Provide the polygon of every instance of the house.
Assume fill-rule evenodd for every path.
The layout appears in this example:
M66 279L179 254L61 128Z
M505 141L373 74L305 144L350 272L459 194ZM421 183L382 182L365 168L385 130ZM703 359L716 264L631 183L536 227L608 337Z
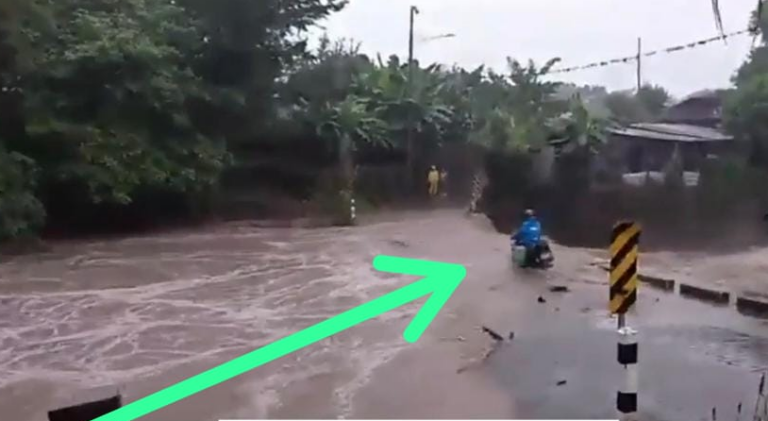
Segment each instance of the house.
M729 152L733 143L733 137L712 128L687 124L657 123L639 123L626 127L610 129L612 147L623 155L623 172L634 173L653 171L663 171L675 153L679 153L684 171L698 171L702 160L712 156L718 156Z
M703 90L692 94L667 109L662 117L662 122L674 124L687 124L720 129L722 122L722 99L721 95L718 91L708 90Z
M674 158L679 159L685 179L697 180L699 171L705 159L726 155L736 151L734 138L721 131L722 119L722 103L719 95L713 91L700 91L669 107L659 123L640 123L609 129L610 141L601 161L602 171L622 174L625 182L633 184L643 184L636 180L651 178L659 180L664 178L663 174L670 168ZM696 185L697 181L691 181L687 184Z

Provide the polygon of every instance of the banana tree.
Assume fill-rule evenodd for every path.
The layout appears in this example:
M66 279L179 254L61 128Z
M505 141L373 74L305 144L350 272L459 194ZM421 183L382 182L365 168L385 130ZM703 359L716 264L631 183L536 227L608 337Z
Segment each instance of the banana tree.
M454 114L452 108L443 100L447 89L446 75L439 66L434 65L425 69L419 68L414 69L413 79L409 85L407 68L401 65L395 56L385 64L379 58L379 65L360 75L354 87L357 94L371 99L380 116L388 122L398 141L396 147L407 150L408 166L411 174L415 175L414 168L416 148L412 142L403 143L400 139L406 139L409 132L413 134L413 138L419 140L420 149L437 146L442 140Z
M369 101L355 96L351 95L338 103L327 103L322 106L319 112L317 123L318 134L332 143L337 151L340 177L343 183L342 194L347 202L351 201L354 184L354 152L358 143L390 146L388 138L389 129L386 123L376 115L375 109L371 110ZM353 218L350 206L344 206L344 218L346 223L351 223Z
M566 150L582 149L593 153L597 153L600 147L607 142L606 129L607 123L601 119L593 118L589 113L579 98L574 98L571 102L569 111L555 118L551 119L547 122L547 126L552 135L550 137L560 139L559 144L563 145Z
M605 121L590 116L580 99L577 97L572 99L570 106L570 111L547 122L547 127L550 132L550 142L559 152L557 171L560 185L567 186L567 190L572 193L582 191L590 187L592 180L592 166L596 155L607 142L607 137L606 133L607 125Z
M508 74L504 75L489 71L486 76L473 91L473 111L476 124L471 139L495 150L510 152L523 152L545 146L551 132L546 122L567 110L567 104L553 97L558 84L542 80L559 60L551 60L541 67L530 61L526 66L515 60L508 59Z

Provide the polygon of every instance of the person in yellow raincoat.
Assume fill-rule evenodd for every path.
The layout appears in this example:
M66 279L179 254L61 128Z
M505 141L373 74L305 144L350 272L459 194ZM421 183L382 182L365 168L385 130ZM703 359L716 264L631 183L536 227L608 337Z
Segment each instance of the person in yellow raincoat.
M427 179L429 187L429 195L433 197L438 194L438 189L439 185L440 175L436 167L437 166L432 165L430 171L429 171Z

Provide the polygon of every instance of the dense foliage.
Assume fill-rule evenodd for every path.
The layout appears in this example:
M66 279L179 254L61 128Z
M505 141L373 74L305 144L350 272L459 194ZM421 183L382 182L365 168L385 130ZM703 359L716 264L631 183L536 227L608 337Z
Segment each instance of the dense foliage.
M664 88L658 86L644 85L637 91L632 93L616 92L609 94L605 99L605 103L610 112L611 116L620 123L627 124L640 122L655 121L662 117L663 113L671 98Z
M347 197L354 181L356 163L392 161L411 164L412 188L418 187L424 170L442 145L479 144L495 156L493 162L515 162L551 143L584 161L604 142L603 129L607 119L629 122L658 118L670 96L660 87L645 86L635 94L609 93L602 87L579 87L552 82L547 77L558 58L541 65L509 59L506 70L450 68L413 62L413 69L396 57L382 58L363 55L355 43L322 39L317 50L307 48L307 30L346 5L346 0L4 0L0 8L0 239L36 234L46 224L88 220L103 210L157 217L165 207L184 214L209 202L225 183L226 175L253 190L272 183L305 199L311 196L321 168L332 167ZM758 49L738 77L739 93L734 105L759 101L768 91L759 68L761 53ZM759 139L762 128L751 121L763 118L758 106L733 118L733 128Z
M130 206L139 198L177 197L184 202L200 200L217 187L221 173L231 160L228 144L252 137L271 117L277 78L303 57L307 50L302 35L313 22L344 6L342 1L326 0L256 1L113 0L13 1L0 4L0 113L4 117L0 137L0 208L0 236L16 236L40 228L47 208L70 214L100 206L112 208Z
M762 6L753 14L751 27L755 35L760 37L761 41L760 45L752 50L748 59L741 67L733 78L735 88L728 96L724 113L727 127L741 140L746 143L750 150L750 156L752 163L764 168L768 168L768 44L768 15Z

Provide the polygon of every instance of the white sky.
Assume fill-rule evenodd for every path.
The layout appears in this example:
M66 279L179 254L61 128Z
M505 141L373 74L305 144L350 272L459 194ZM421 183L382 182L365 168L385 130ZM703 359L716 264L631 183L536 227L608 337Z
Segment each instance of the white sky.
M504 71L507 55L525 62L530 58L541 64L551 57L562 57L564 67L636 54L637 37L642 37L645 52L717 36L710 0L351 0L347 8L322 24L331 38L350 38L362 43L363 53L407 56L409 5L416 5L422 13L415 17L416 57L424 64L435 62L459 65L470 68L484 64ZM728 40L674 53L643 58L643 81L663 85L677 97L702 89L730 86L730 77L748 55L753 40L749 35L742 35ZM600 84L612 90L631 89L636 85L635 63L591 69L558 75L558 79L579 84ZM756 8L757 0L719 0L725 33L746 29L751 11ZM455 32L456 38L420 42L420 38Z

